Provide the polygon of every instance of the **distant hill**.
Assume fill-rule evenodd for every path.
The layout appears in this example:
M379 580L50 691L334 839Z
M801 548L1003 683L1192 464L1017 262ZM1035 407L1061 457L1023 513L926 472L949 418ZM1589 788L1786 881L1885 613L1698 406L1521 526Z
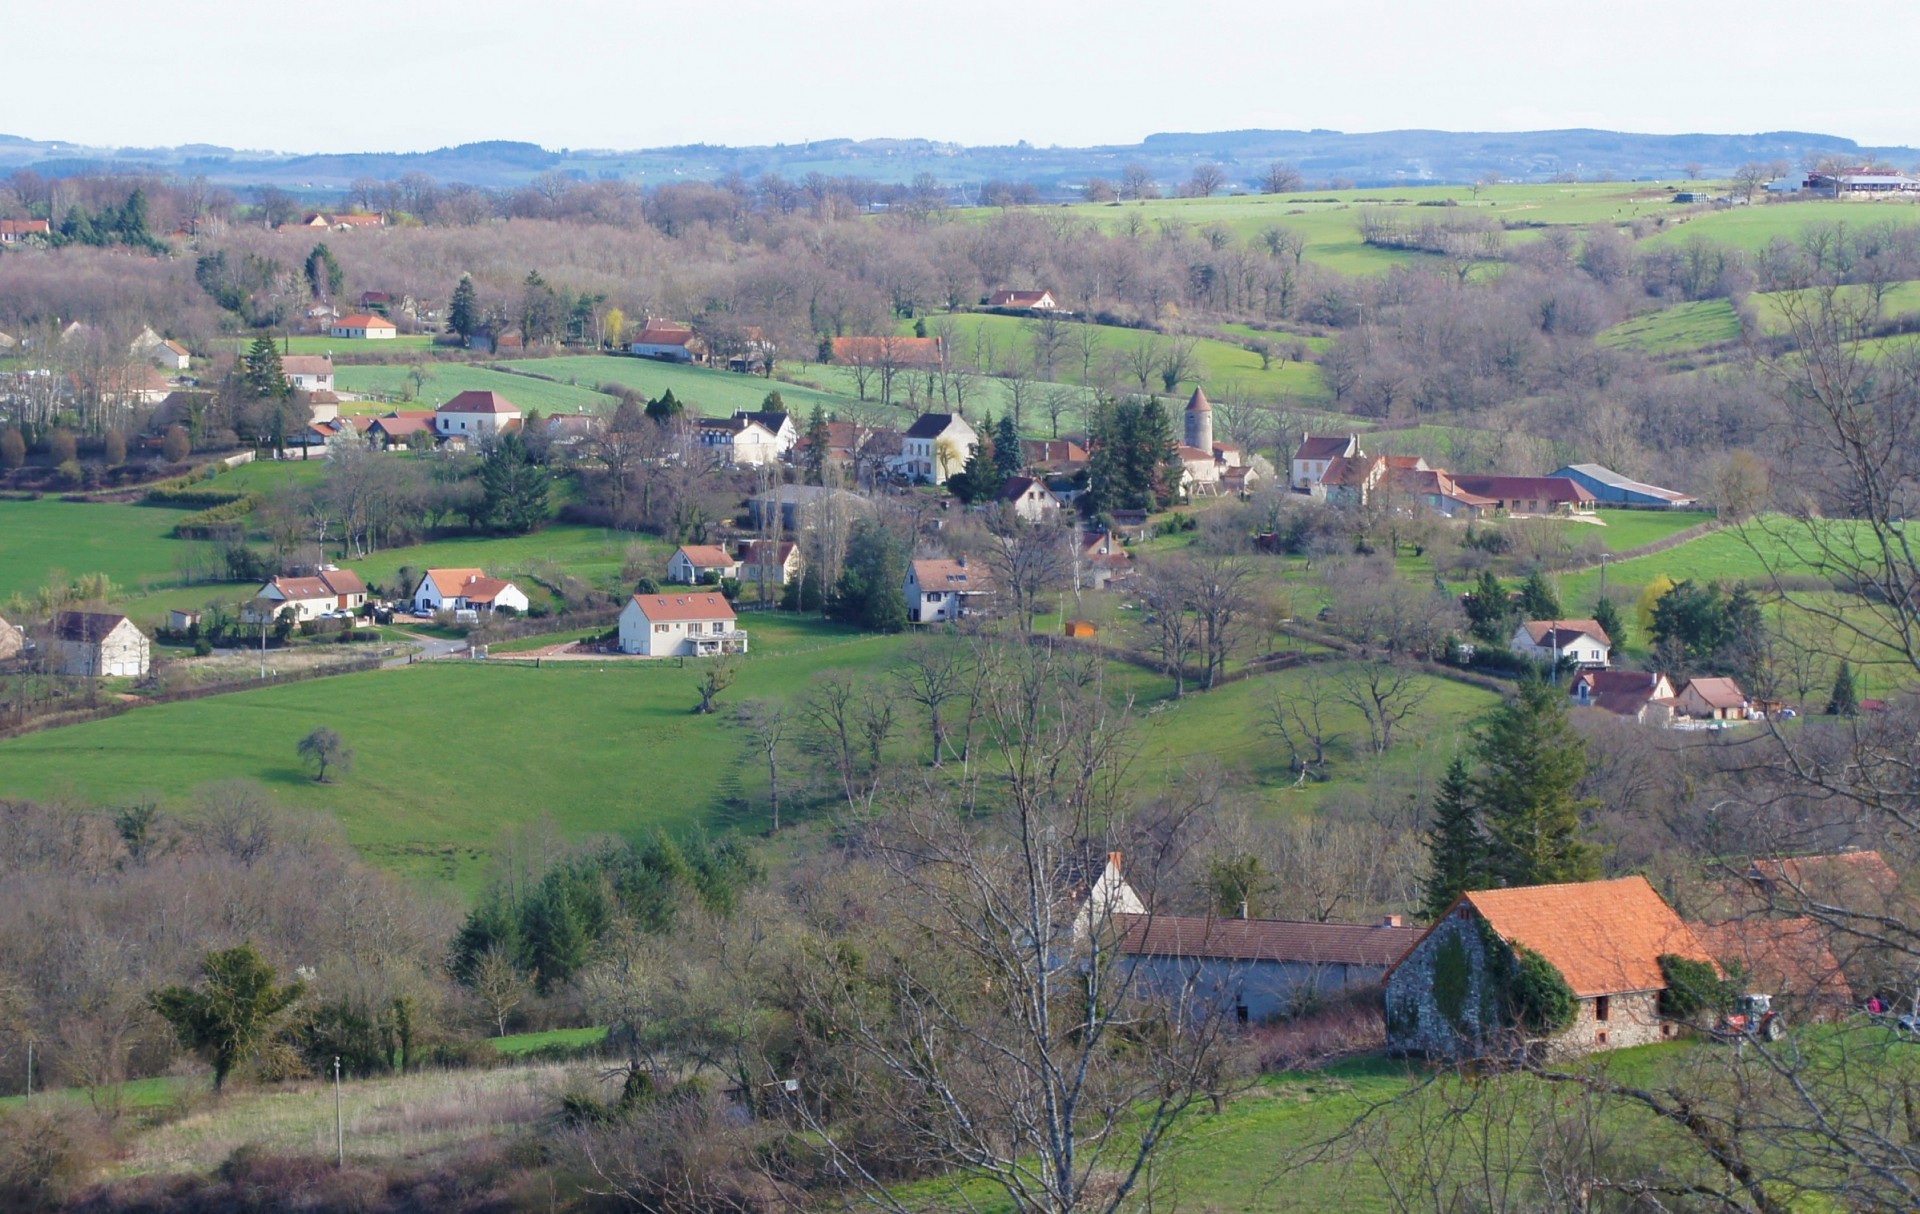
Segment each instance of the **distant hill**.
M1467 183L1491 174L1518 181L1540 181L1571 173L1579 178L1674 179L1693 171L1722 178L1747 161L1785 161L1796 166L1809 154L1880 160L1908 169L1920 163L1920 151L1905 147L1864 147L1844 137L1808 132L1656 135L1584 129L1522 132L1266 130L1153 134L1136 144L1089 147L968 146L921 139L829 140L809 143L740 147L700 144L633 150L551 150L522 142L490 141L415 153L290 154L190 144L172 148L100 148L0 134L0 171L27 168L53 176L116 170L199 175L232 187L273 185L290 190L339 190L358 177L391 180L411 172L486 187L512 187L554 170L584 179L619 178L648 184L776 173L798 179L812 172L905 183L921 172L960 188L991 180L1031 181L1064 198L1091 176L1117 177L1126 165L1143 164L1166 186L1183 181L1197 163L1216 162L1227 170L1228 190L1250 189L1271 162L1284 160L1299 167L1309 188L1337 181L1363 187Z

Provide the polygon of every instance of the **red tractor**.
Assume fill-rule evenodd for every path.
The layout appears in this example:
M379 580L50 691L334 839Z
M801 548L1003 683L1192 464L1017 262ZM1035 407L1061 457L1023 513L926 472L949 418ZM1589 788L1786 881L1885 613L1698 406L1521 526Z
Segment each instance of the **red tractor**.
M1722 1015L1712 1031L1716 1039L1724 1041L1757 1040L1771 1042L1779 1040L1785 1029L1784 1019L1772 1008L1770 995L1749 993L1738 998L1732 1010Z

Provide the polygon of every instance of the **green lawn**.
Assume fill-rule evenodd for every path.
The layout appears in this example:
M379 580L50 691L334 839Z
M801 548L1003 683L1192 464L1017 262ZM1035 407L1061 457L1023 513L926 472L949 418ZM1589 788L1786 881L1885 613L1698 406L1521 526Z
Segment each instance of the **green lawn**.
M1676 533L1712 520L1715 515L1710 511L1676 511L1603 509L1596 515L1607 524L1600 532L1606 548L1611 552L1620 552L1664 539Z
M738 728L727 714L693 716L699 665L635 661L551 663L542 668L450 661L313 681L147 708L106 720L0 742L1 793L31 796L67 794L105 805L150 792L177 810L201 784L234 777L260 781L288 806L329 814L340 822L347 840L382 866L471 891L482 878L489 848L505 829L547 815L566 836L764 825L764 800L754 792L760 772L741 761ZM758 697L793 698L827 669L884 670L898 651L898 639L860 637L834 625L748 621L757 646L723 704ZM338 729L357 754L354 771L327 785L316 785L294 755L297 740L321 725Z
M354 338L336 338L325 335L298 335L274 339L276 346L283 354L306 355L332 354L337 364L352 363L356 356L386 354L402 351L423 351L432 347L433 337L428 334L401 334L392 338L378 339ZM253 338L234 339L231 347L235 353L243 353L250 347Z
M779 391L789 411L803 417L817 404L830 412L845 407L848 398L775 379L620 355L581 355L542 359L519 360L509 364L538 375L554 377L583 388L620 384L651 399L670 389L691 412L707 416L729 416L737 410L758 411L769 391ZM814 378L803 364L782 362L780 370L793 370L802 378Z
M612 408L613 399L593 390L590 382L584 387L544 381L470 364L422 363L426 377L417 390L410 378L414 368L404 365L368 366L344 366L336 369L336 384L343 393L378 393L392 399L360 405L359 412L383 413L392 408L433 408L465 390L497 391L522 409L538 409L543 412L599 412Z
M1778 236L1795 241L1807 227L1820 223L1843 222L1853 226L1888 222L1920 224L1920 204L1908 197L1853 201L1818 200L1762 202L1754 205L1692 213L1683 223L1677 218L1649 240L1654 244L1683 242L1702 235L1717 242L1748 251L1762 250Z
M1602 346L1633 347L1654 355L1674 354L1738 340L1741 334L1739 321L1730 302L1723 298L1684 303L1638 316L1602 332L1597 339Z
M503 1055L517 1056L550 1046L580 1047L593 1044L605 1039L608 1031L605 1026L550 1030L509 1035L491 1039L495 1049Z
M47 499L36 501L0 501L0 599L44 586L55 569L71 576L102 572L127 591L178 582L174 559L183 546L166 535L183 513L177 510L104 503L73 503Z

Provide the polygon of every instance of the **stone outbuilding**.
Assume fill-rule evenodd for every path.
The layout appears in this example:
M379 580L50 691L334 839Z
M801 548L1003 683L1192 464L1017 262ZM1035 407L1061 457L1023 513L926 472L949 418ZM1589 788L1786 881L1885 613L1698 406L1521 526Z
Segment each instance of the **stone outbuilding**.
M1127 916L1119 946L1130 977L1143 995L1176 1003L1196 1013L1230 1015L1242 1023L1266 1021L1305 1010L1318 1001L1368 987L1376 988L1384 971L1421 937L1420 929L1401 926L1397 916L1375 924L1338 923L1164 915Z
M1612 880L1468 892L1457 899L1386 975L1386 1021L1389 1047L1399 1052L1446 1056L1474 1056L1497 1051L1508 1031L1503 1019L1500 975L1511 968L1521 949L1538 955L1560 972L1577 1000L1573 1024L1540 1042L1552 1053L1566 1055L1645 1044L1674 1036L1678 1026L1660 1015L1658 998L1667 985L1659 958L1670 955L1713 965L1709 950L1642 876Z

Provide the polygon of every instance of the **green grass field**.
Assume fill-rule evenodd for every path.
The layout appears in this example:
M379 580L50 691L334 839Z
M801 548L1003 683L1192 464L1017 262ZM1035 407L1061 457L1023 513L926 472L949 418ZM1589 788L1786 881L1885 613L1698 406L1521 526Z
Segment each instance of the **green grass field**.
M1723 298L1690 302L1643 314L1601 333L1597 340L1603 346L1636 348L1653 355L1677 354L1737 340L1741 337L1740 325L1731 303Z
M515 1034L491 1039L494 1048L503 1055L517 1056L550 1046L580 1047L594 1044L605 1039L608 1030L605 1026L580 1028L560 1029Z
M695 717L697 665L633 661L551 663L539 669L456 660L320 680L144 709L107 720L0 742L0 768L8 794L42 796L68 793L101 805L149 792L177 810L202 783L232 778L256 779L290 807L328 814L340 823L346 839L376 864L471 891L482 877L490 845L509 827L547 816L565 836L764 825L764 799L748 794L762 774L741 759L736 727L727 713ZM794 698L827 669L884 670L898 650L897 639L860 637L836 626L756 617L747 624L758 645L722 704L758 697ZM322 724L337 729L357 752L355 770L329 785L316 785L294 755L298 739Z
M1825 200L1758 202L1754 205L1692 213L1681 222L1677 219L1648 239L1654 244L1684 242L1698 236L1748 251L1762 250L1777 237L1796 240L1804 229L1814 224L1840 222L1855 225L1882 223L1920 224L1920 204L1909 198L1889 198L1872 200L1848 201Z
M427 378L416 390L409 378L413 369L407 365L345 366L336 369L336 384L341 391L353 393L377 393L392 399L351 407L360 413L383 413L393 408L434 408L465 390L490 390L502 394L523 410L538 409L543 412L599 412L612 408L613 399L593 390L590 382L584 387L549 382L469 364L424 363Z
M1676 511L1603 509L1596 515L1607 524L1600 534L1609 552L1621 552L1663 539L1692 527L1711 521L1715 517L1711 511Z
M359 338L336 338L325 335L296 335L276 339L276 346L283 354L306 355L331 354L339 365L353 362L356 356L390 354L400 351L422 351L432 348L433 336L428 334L402 334L392 338L375 339ZM230 347L234 353L244 353L252 343L251 337L233 340Z
M103 572L128 592L178 582L174 559L182 546L166 534L182 515L182 511L121 504L46 501L0 501L0 599L44 586L55 569L71 576Z
M817 403L830 412L845 406L848 398L775 379L620 355L579 355L555 358L522 360L507 364L589 389L599 384L621 384L652 400L670 389L689 411L704 416L729 416L737 410L758 410L769 391L779 391L789 411L804 417ZM781 369L793 369L803 378L813 378L800 363L781 363Z

